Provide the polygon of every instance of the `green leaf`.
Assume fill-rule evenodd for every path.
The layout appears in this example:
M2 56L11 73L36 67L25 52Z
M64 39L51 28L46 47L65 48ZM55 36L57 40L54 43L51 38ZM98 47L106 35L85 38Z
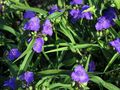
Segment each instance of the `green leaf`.
M119 8L120 10L120 0L113 0L118 10Z
M118 52L115 54L114 55L111 59L107 65L104 70L104 72L107 71L107 70L116 59L118 58L119 54Z
M62 51L71 50L71 48L74 49L80 49L90 47L100 47L96 44L80 44L74 45L69 48L69 44L68 43L68 47L63 47L55 49L48 51L44 52L46 53L50 53L53 52Z
M18 32L17 32L12 28L11 27L6 25L0 24L0 29L3 30L7 31L16 36L18 36Z
M71 84L67 84L57 83L53 83L55 84L51 84L49 88L50 90L54 89L55 90L55 88L59 88L62 87L60 88L64 89L62 88L70 90L74 90L71 86Z
M109 90L120 90L120 88L119 88L114 85L103 80L99 77L97 76L91 76L90 80L94 82L95 83L96 83L100 86L102 86Z
M33 53L31 49L28 53L27 51L27 54L24 59L21 65L20 66L19 70L18 75L23 71L26 71L33 56L34 52Z
M63 11L61 12L55 12L51 14L46 18L50 19L55 19L61 16L64 12Z
M34 44L35 40L34 36L33 38L27 47L27 49L21 54L22 55L18 57L13 63L14 63L26 55L32 48Z
M54 69L50 69L52 70L46 70L38 72L38 74L45 75L50 75L63 74L68 74L66 75L70 74L71 71L67 70Z

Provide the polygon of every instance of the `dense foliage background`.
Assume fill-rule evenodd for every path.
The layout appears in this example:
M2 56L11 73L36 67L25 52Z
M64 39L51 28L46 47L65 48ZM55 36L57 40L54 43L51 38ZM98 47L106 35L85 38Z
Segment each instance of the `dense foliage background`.
M16 85L14 90L22 90L26 89L31 90L84 90L88 89L93 90L120 90L120 55L118 50L114 46L110 45L110 42L120 37L120 0L83 0L83 3L79 5L73 5L69 3L73 0L1 0L0 3L0 90L9 90L10 88L5 86L10 86L4 84L6 80L14 77ZM100 18L111 6L115 10L116 16L113 20L115 24L108 28L104 28L101 30L96 30L95 26L98 21L99 16ZM40 20L40 26L39 31L24 30L24 25L30 20L24 18L24 13L28 10L33 11ZM85 83L79 83L75 81L71 78L71 74L77 65L82 65L85 69L89 77L89 81ZM81 9L83 5L87 5L90 7L84 12L91 12L93 18L92 20L88 20L84 18L80 18L73 22L70 13L71 9ZM27 71L34 72L34 80L27 86L25 80L20 80L19 76ZM44 38L44 45L42 45L42 51L38 54L33 48L35 41L37 37ZM45 24L44 23L48 18L51 22L53 34L51 35L46 35L41 32ZM16 48L20 51L21 55L13 60L10 60L8 57L11 49ZM55 4L60 9L57 11L52 12L54 13L49 13L51 9ZM90 67L90 62L94 62L94 65ZM118 42L117 47L120 47L120 42ZM104 19L102 24L104 27ZM94 68L92 71L89 69ZM76 15L74 13L73 17ZM27 40L32 39L29 41ZM108 15L111 16L111 14Z

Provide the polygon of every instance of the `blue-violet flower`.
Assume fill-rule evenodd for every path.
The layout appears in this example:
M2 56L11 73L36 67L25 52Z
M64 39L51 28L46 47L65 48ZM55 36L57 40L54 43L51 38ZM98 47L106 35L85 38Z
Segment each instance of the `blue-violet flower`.
M73 0L69 3L72 5L83 4L83 0Z
M43 28L42 33L47 35L52 36L53 32L52 28L52 24L51 24L50 20L47 19L43 25Z
M10 78L9 80L5 81L3 86L5 86L9 87L13 90L15 90L16 86L16 79L14 78Z
M12 60L11 61L17 58L21 55L21 52L16 48L14 48L10 50L8 54L8 59Z
M37 17L32 17L26 24L25 22L24 28L25 30L38 31L40 27L40 19Z
M95 64L94 60L93 62L92 60L89 64L89 72L94 72L95 70L95 66L96 68Z
M110 42L110 45L114 47L116 50L116 51L120 53L120 38L118 38L115 40Z
M25 12L23 17L26 19L30 19L29 18L35 17L35 12L28 10L26 11Z
M29 71L26 72L19 76L20 81L21 80L25 80L27 84L28 87L34 80L34 73Z
M87 83L89 80L88 74L86 72L83 67L84 66L78 65L78 67L77 65L71 75L72 79L73 80L79 83Z
M42 50L42 46L44 45L44 41L43 38L37 38L35 41L34 45L33 46L33 50L38 53L40 53Z

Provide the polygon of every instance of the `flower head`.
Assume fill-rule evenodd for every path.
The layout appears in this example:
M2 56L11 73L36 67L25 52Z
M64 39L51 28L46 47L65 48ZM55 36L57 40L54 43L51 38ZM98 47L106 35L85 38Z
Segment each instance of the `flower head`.
M21 55L21 52L16 48L14 48L10 50L8 54L8 58L11 60L13 60L17 58Z
M110 42L110 45L114 47L116 50L116 51L120 53L120 38L118 38L115 40Z
M72 5L83 4L83 0L73 0L69 3Z
M86 18L88 20L92 20L93 19L92 14L90 11L86 12L83 11L86 10L90 7L88 5L84 5L80 11L81 12L80 17L81 18Z
M98 18L98 21L95 26L96 30L100 31L99 30L107 29L112 26L114 25L114 24L113 20L110 20L105 17L105 16L101 16L103 17Z
M26 19L30 19L29 18L35 17L35 12L28 10L26 11L25 12L23 17Z
M71 20L73 23L77 21L79 18L80 20L80 10L76 9L72 9L70 12L71 17L72 19Z
M102 15L99 19L98 17L98 21L95 26L96 30L100 31L99 30L107 29L113 26L114 25L115 25L114 21L112 20L116 18L116 14L114 9L112 8L108 8L110 9L105 10L103 16Z
M54 7L53 5L49 11L49 14L51 14L57 11L59 11L59 9L57 5L54 5Z
M88 75L84 69L81 65L78 65L78 67L77 65L71 75L72 79L77 82L82 83L86 83L90 80L89 79Z
M40 21L38 17L32 17L26 24L25 22L24 28L25 30L38 31L40 27Z
M32 83L34 80L34 73L29 71L26 72L19 76L20 81L21 80L25 80L27 84L27 86L31 84L29 83Z
M92 60L89 64L89 72L94 72L95 70L95 62L93 61Z
M7 86L11 88L13 90L15 90L16 86L16 79L14 78L10 78L9 80L5 81L3 86Z
M44 24L43 23L43 28L42 33L47 35L52 36L53 32L52 28L52 24L51 24L50 20L46 20Z
M38 53L40 53L42 50L42 46L44 45L44 41L43 38L37 38L35 41L34 45L33 46L33 50Z

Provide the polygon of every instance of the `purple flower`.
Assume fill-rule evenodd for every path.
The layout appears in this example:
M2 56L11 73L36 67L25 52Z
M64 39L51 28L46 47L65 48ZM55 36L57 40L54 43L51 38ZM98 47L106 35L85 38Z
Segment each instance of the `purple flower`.
M69 3L72 5L83 4L83 0L73 0Z
M81 12L80 17L81 18L86 18L88 20L92 20L93 19L92 14L90 11L86 12L83 11L86 10L90 7L88 5L84 5L80 11Z
M50 20L46 20L44 24L43 23L43 28L42 33L47 35L52 36L53 32L52 28L52 24L51 24Z
M34 73L29 71L26 72L19 76L20 81L21 80L25 80L27 84L28 87L30 84L31 83L34 81Z
M110 45L114 47L116 50L116 51L120 53L120 38L118 38L115 40L110 42Z
M21 55L21 52L16 48L14 48L10 50L8 54L8 58L11 60L13 60L17 58Z
M54 5L54 7L53 5L49 11L49 14L51 14L57 11L59 11L59 9L57 5Z
M116 14L113 8L108 8L110 9L105 10L104 14L102 14L104 15L99 18L98 17L98 21L95 26L96 30L100 31L99 30L107 29L113 26L114 25L115 25L114 21L112 20L116 18Z
M72 18L71 20L74 24L79 18L80 20L80 10L76 9L78 10L74 9L73 9L70 11L71 18Z
M13 90L15 90L16 86L16 79L14 78L10 78L9 80L5 81L3 86L5 86L9 87Z
M98 21L95 26L96 30L100 31L99 30L107 29L114 25L114 24L113 20L110 20L105 17L106 16L101 16L103 17L98 18Z
M73 71L71 75L72 79L73 80L79 83L86 83L90 80L89 79L88 75L84 69L81 65L79 65L75 67L74 72Z
M95 62L93 61L92 60L89 64L89 72L94 72L95 70Z
M38 53L40 53L42 50L42 46L44 45L44 41L43 38L37 38L35 41L34 45L33 46L33 50Z
M40 21L38 17L32 17L26 24L25 22L24 28L25 30L38 31L40 27Z
M104 15L102 16L105 16L107 19L112 20L116 18L116 13L114 9L114 8L111 7L109 8L104 11Z
M26 19L30 19L29 18L35 17L35 12L27 10L24 14L24 16L22 16Z

